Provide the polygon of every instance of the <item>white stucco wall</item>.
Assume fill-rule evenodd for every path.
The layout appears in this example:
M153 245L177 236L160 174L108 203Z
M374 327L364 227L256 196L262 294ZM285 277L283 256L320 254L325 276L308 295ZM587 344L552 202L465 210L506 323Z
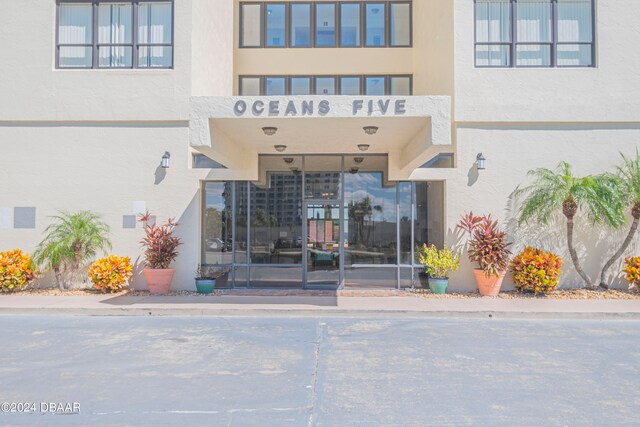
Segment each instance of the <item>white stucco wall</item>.
M81 210L90 210L100 214L111 229L112 253L130 256L135 264L142 262L142 250L139 243L144 234L139 223L136 229L123 229L123 215L133 215L133 202L145 202L146 206L160 222L174 216L179 222L177 233L183 240L175 266L178 270L175 282L177 287L189 287L200 258L200 216L199 183L207 171L188 169L189 153L185 145L188 140L188 124L108 124L85 123L69 125L50 124L32 125L0 125L0 142L4 147L4 155L0 156L0 181L2 185L0 196L0 208L36 207L36 229L0 228L0 251L17 248L31 252L42 238L44 229L50 224L50 217L61 211L75 212ZM164 170L158 166L165 150L171 152L171 168ZM144 287L144 280L136 275L135 286Z
M640 3L636 0L596 0L596 68L506 68L474 68L474 13L471 0L454 0L455 7L455 120L461 122L640 122L640 58L637 47L640 43L640 34L635 17L640 16Z

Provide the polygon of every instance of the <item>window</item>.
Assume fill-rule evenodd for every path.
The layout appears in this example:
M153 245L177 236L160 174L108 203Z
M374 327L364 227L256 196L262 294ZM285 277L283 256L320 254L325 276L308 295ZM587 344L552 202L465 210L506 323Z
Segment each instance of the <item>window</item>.
M290 90L289 95L309 95L312 93L311 86L311 77L290 77Z
M239 96L271 96L294 95L308 95L312 94L323 95L338 95L357 96L361 95L374 96L392 95L397 96L412 96L412 75L379 75L371 76L345 75L343 76L240 76L238 92Z
M373 1L351 0L339 2L334 1L302 2L295 1L273 3L267 2L240 2L240 48L295 47L410 47L412 43L412 0L384 1Z
M358 76L346 76L340 78L340 95L346 95L357 96L361 94L361 78Z
M92 3L60 3L58 10L58 66L61 68L91 68L93 65L93 32Z
M138 56L138 66L141 68L166 68L171 67L172 63L173 50L172 43L172 4L165 2L145 2L139 4L138 17L138 35L139 39Z
M225 166L206 156L201 154L193 154L193 168L198 169L227 169Z
M315 81L316 91L316 95L336 95L336 77L316 77Z
M385 26L386 19L385 18L386 12L385 3L366 3L366 46L371 47L381 47L386 45Z
M407 2L408 3L390 3L390 42L391 46L402 47L407 47L411 46L412 42L411 25L406 24L411 22L411 4Z
M131 68L133 63L133 57L132 28L133 22L132 11L133 5L125 3L107 3L98 5L98 47L99 67L118 67Z
M384 95L387 93L386 86L386 76L374 76L372 77L366 77L365 82L365 95L369 96L373 96Z
M285 33L285 4L280 4L266 3L266 47L286 47Z
M361 19L361 5L358 3L342 3L341 6L341 47L355 47L360 46L361 26L360 27Z
M412 94L412 80L411 76L390 76L390 94L399 96Z
M557 66L593 66L593 6L591 0L558 0L557 5Z
M265 77L265 95L270 96L277 96L286 94L285 87L286 82L284 77Z
M241 4L240 14L241 18L241 27L240 42L242 47L261 47L262 43L261 38L262 5L252 3L250 4Z
M291 22L290 26L291 30L291 47L311 47L311 4L296 3L291 5L291 10L290 14L291 18Z
M245 96L258 96L262 94L261 81L261 77L241 77L239 83L239 93Z
M331 3L316 3L316 22L315 43L316 47L334 47L336 44L336 30L335 26L336 18L335 16L336 12L336 5Z
M475 0L475 35L476 39L475 50L475 62L477 67L586 67L593 66L594 36L593 0Z
M57 45L57 68L171 68L173 64L173 3L169 1L137 1L58 2Z

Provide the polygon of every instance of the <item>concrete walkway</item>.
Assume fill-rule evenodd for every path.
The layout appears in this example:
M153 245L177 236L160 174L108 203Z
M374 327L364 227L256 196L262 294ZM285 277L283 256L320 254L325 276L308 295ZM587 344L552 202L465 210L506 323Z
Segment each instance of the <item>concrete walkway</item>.
M407 296L365 297L339 296L245 296L231 295L209 296L102 296L9 296L0 296L0 315L26 314L49 315L134 316L285 316L312 317L361 317L374 315L385 317L438 317L556 319L640 319L640 300L581 300L481 298L433 299Z

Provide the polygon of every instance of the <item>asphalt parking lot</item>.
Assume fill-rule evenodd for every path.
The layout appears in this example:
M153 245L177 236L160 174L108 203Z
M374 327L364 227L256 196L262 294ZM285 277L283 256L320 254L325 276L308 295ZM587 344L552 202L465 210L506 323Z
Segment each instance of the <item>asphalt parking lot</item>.
M152 317L86 317L0 316L0 403L36 403L36 412L0 412L0 425L87 425L344 426L461 426L472 425L537 426L640 425L640 321L627 320L523 320L331 318ZM78 411L64 404L78 404Z

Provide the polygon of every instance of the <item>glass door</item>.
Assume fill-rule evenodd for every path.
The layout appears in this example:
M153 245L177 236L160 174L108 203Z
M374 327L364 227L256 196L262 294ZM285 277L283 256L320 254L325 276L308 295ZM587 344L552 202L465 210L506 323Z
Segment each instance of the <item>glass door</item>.
M334 202L307 202L306 207L306 223L307 235L306 242L307 286L311 287L318 286L332 286L337 287L340 283L340 243L341 239L340 218L341 204Z

